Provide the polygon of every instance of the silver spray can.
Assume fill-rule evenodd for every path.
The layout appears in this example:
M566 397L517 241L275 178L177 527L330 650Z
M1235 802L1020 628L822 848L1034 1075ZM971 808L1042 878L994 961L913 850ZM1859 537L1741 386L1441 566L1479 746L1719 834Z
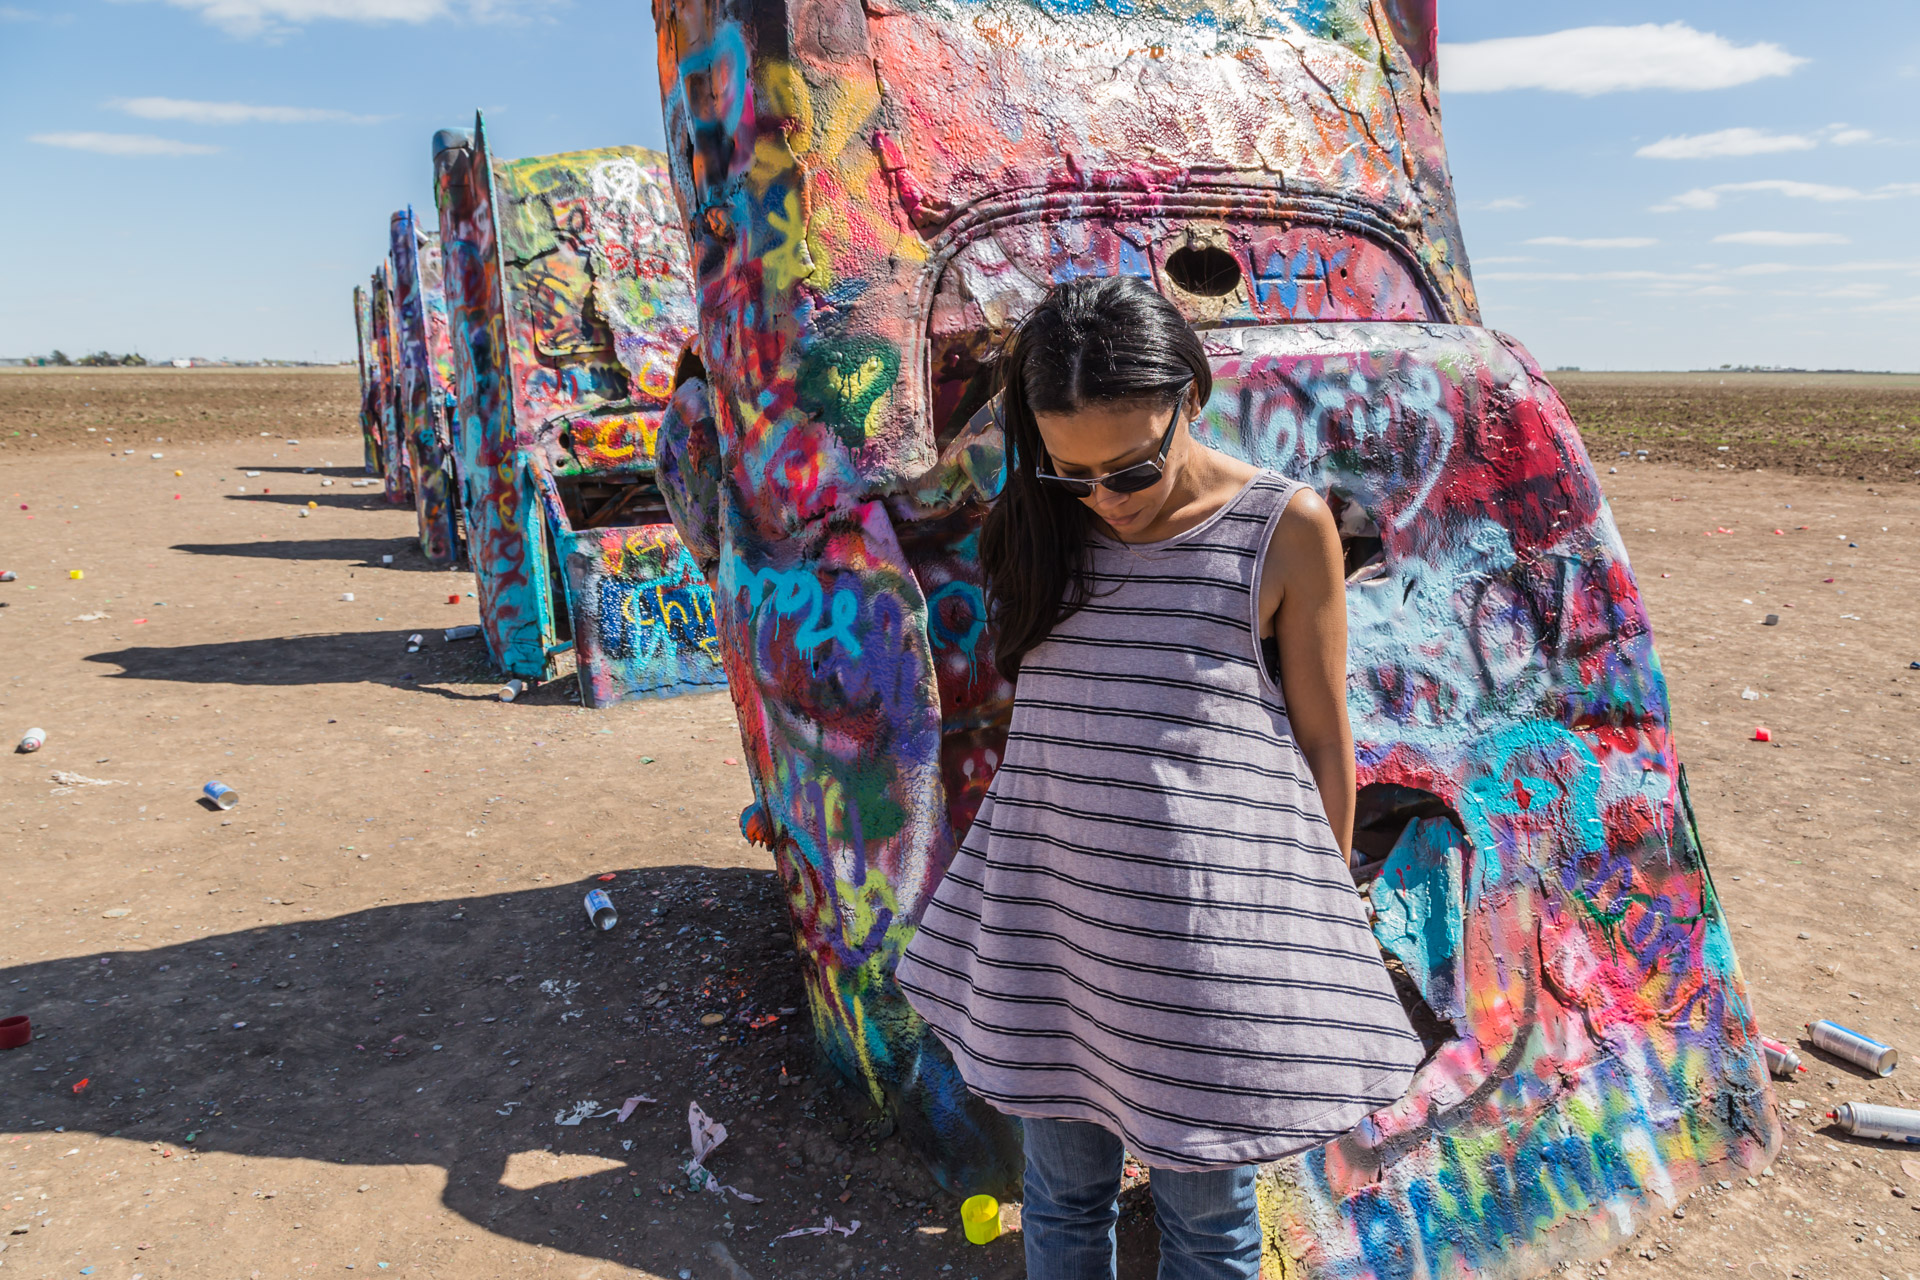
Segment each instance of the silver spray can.
M526 684L522 679L514 678L508 680L499 690L498 697L501 702L513 702L526 688Z
M422 633L413 633L408 637L406 645L406 652L411 653L419 652L425 642Z
M1808 1036L1817 1048L1885 1078L1895 1069L1899 1057L1896 1050L1855 1031L1828 1020L1807 1024Z
M480 628L474 624L464 624L444 629L443 636L444 640L448 642L460 641L472 638L478 635Z
M1863 1103L1846 1103L1828 1115L1841 1129L1852 1136L1920 1146L1920 1111Z
M1794 1074L1805 1070L1797 1053L1785 1043L1764 1036L1759 1038L1770 1075L1782 1079L1791 1078Z
M46 730L35 727L29 729L20 741L17 748L20 753L30 753L38 751L43 746L47 736Z
M599 889L594 889L587 894L584 901L587 914L594 925L602 931L611 930L617 923L617 913L607 893Z

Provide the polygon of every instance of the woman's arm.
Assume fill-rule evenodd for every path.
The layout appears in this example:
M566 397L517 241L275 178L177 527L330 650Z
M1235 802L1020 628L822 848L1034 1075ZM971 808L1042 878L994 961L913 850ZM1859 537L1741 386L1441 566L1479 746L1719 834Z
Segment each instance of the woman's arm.
M1343 855L1350 857L1356 797L1355 751L1345 696L1347 665L1347 622L1342 555L1336 522L1324 499L1310 489L1296 493L1281 516L1263 568L1263 607L1277 584L1280 593L1272 614L1281 657L1280 683L1294 734L1313 776L1334 835Z

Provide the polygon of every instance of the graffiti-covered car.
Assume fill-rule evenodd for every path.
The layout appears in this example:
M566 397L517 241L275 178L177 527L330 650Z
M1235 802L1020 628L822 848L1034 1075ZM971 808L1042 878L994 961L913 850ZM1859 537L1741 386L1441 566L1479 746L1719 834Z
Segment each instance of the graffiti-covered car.
M396 504L413 498L411 457L407 448L403 400L402 345L395 295L392 261L383 259L372 273L368 288L368 368L372 394L370 408L379 451L379 466L376 473L383 478L385 498Z
M444 131L435 138L435 176L455 384L454 434L469 561L476 576L483 633L496 664L510 674L537 681L554 677L557 657L572 648L584 703L601 707L628 697L670 695L724 684L713 637L710 590L668 517L653 475L655 442L679 356L691 338L693 315L685 243L666 191L662 156L639 148L620 147L509 161L490 156L482 120L471 133Z
M359 398L358 419L362 434L364 471L371 476L380 476L384 466L380 408L379 361L373 342L372 315L372 294L366 286L355 285L353 295Z
M1009 1190L1018 1180L1018 1127L969 1099L946 1054L892 985L893 967L993 775L1012 695L993 666L975 542L1004 461L991 403L993 352L1052 283L1091 272L1148 278L1201 329L1217 377L1199 429L1214 445L1312 484L1338 513L1349 567L1350 700L1361 786L1355 861L1381 945L1428 1052L1409 1094L1338 1140L1266 1168L1260 1194L1270 1276L1523 1275L1606 1250L1702 1179L1765 1165L1781 1139L1743 982L1687 803L1661 668L1625 551L1567 409L1518 342L1481 326L1441 138L1432 0L1053 5L1034 0L655 1L669 152L692 255L701 327L660 439L664 497L715 586L716 623L757 795L742 825L772 848L788 891L822 1053L891 1110L953 1190Z
M413 491L421 553L431 564L452 565L460 559L464 525L457 501L457 469L451 433L453 366L446 305L441 280L442 261L437 233L418 227L411 206L393 214L390 223L390 255L396 335L400 362L394 416L406 452Z

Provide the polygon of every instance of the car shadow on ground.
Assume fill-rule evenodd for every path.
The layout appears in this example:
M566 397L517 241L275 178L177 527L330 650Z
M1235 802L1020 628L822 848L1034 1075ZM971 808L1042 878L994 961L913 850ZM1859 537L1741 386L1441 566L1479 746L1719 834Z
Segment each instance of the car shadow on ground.
M360 466L324 466L318 467L294 465L265 465L247 467L243 469L269 474L313 474L328 477L366 480L370 479L383 486L385 481L380 477L371 475Z
M706 1276L709 1243L720 1239L758 1280L838 1276L883 1258L904 1274L936 1274L949 1259L980 1280L1020 1276L1019 1240L970 1252L955 1230L923 1235L917 1223L957 1223L955 1207L887 1126L884 1132L815 1061L783 891L772 871L683 865L620 872L606 879L421 902L244 928L187 942L5 966L1 1015L30 1015L34 1042L0 1056L0 1111L19 1132L83 1131L188 1150L362 1165L436 1165L446 1171L444 1206L496 1234L671 1274L686 1266ZM688 1189L688 1102L695 1101L732 1131L709 1163L723 1181L764 1199L758 1206ZM867 1220L860 1238L770 1247L772 1237L829 1209ZM609 934L591 928L581 904L589 887L608 890L622 918ZM551 1169L549 1151L595 1171L559 1182L524 1176L529 1161ZM600 1113L640 1093L655 1098L623 1124ZM137 903L125 926L152 936L167 927ZM594 1117L571 1127L556 1122L590 1100Z
M384 568L406 571L448 572L458 566L431 564L420 552L414 538L358 538L336 537L305 540L264 540L250 543L176 544L170 549L196 555L302 561L337 561L352 567ZM380 562L383 555L392 555L391 565Z
M286 504L303 507L311 503L320 507L367 511L396 510L411 510L411 502L394 503L387 500L379 490L337 493L332 492L312 493L232 493L224 495L225 500L246 503Z
M419 627L425 646L415 654L405 651L409 627L372 631L312 634L173 646L134 646L86 655L86 661L120 666L110 678L257 686L379 683L463 701L495 697L495 678L484 648L477 639L447 643L440 628ZM541 687L543 694L563 682L555 681ZM450 687L483 684L486 690Z

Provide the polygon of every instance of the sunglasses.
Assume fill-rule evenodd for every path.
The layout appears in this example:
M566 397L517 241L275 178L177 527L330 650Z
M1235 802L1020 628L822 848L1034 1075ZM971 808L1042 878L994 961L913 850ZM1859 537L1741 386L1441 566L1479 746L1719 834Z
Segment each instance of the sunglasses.
M1163 478L1165 465L1175 433L1180 423L1185 391L1183 386L1180 400L1173 409L1171 419L1154 458L1099 477L1084 478L1068 477L1042 472L1035 473L1038 480L1078 498L1090 497L1099 486L1117 494L1132 494L1152 487Z

